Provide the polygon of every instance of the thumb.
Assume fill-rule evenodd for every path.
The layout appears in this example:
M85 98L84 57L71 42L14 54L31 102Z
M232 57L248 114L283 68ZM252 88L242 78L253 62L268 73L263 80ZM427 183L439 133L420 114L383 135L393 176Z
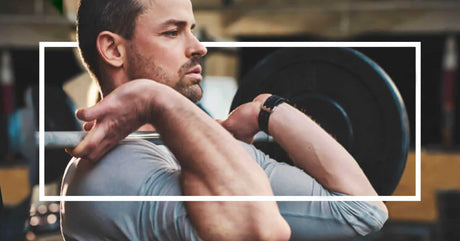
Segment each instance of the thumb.
M86 108L78 109L75 114L78 119L82 121L89 122L94 120L98 118L102 115L102 108L100 108L99 104L94 105L94 106Z

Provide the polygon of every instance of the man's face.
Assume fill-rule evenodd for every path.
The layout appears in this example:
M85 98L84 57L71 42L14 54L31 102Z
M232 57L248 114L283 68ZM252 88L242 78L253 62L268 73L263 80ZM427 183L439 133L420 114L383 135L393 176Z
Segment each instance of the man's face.
M202 96L202 90L200 84L202 77L201 72L200 57L206 54L207 50L196 38L192 32L195 25L195 21L190 0L146 0L144 4L146 9L143 14L139 15L137 19L133 38L127 42L127 62L125 66L129 79L144 78L149 78L172 87L195 103L200 100Z

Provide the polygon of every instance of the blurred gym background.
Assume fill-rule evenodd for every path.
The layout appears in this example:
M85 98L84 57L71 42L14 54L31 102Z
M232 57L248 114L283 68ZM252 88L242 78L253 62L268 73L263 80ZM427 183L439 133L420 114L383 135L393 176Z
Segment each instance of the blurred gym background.
M224 0L193 0L197 25L196 34L201 41L420 41L422 46L422 191L421 202L387 202L390 214L389 221L380 232L367 237L353 240L460 240L460 192L460 147L460 87L457 63L460 40L460 1L451 0ZM38 125L37 119L39 66L38 61L38 45L40 41L75 41L75 18L78 0L0 0L0 53L1 57L0 94L0 215L0 240L62 240L59 233L59 204L54 202L39 202L37 187L38 179L37 154L33 135ZM81 64L74 48L53 48L46 50L46 103L53 103L46 110L46 130L80 130L80 124L72 117L75 109L93 104L97 98L97 91L89 75ZM263 57L270 52L265 49L210 49L204 63L205 73L203 85L206 94L201 103L214 118L225 118L241 78ZM362 52L381 65L397 85L406 105L411 127L411 149L404 174L394 195L415 195L415 156L414 152L415 114L415 71L413 51L395 57L395 52L372 48L359 48ZM58 195L60 178L69 158L63 151L46 152L46 195Z

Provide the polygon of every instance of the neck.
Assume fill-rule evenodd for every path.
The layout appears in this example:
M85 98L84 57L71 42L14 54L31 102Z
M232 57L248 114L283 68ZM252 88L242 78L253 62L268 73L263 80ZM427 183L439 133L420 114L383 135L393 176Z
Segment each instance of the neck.
M109 73L102 71L101 70L101 77L99 81L102 94L102 98L103 98L108 95L114 90L123 84L129 81L126 76L122 71L113 71ZM136 130L139 131L149 131L153 132L157 130L155 128L153 125L149 124L145 124L143 125Z
M100 76L98 80L100 84L102 95L104 97L108 95L114 90L123 84L129 81L129 80L122 68L116 68L112 67L108 66L110 67L102 68L100 70Z

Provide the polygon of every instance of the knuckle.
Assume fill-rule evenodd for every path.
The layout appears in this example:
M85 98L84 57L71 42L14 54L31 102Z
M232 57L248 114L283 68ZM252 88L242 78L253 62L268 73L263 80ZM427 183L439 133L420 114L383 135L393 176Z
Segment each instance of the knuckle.
M118 122L119 121L114 120L112 121L107 122L105 134L105 139L111 140L117 137L119 130L118 130L120 126Z
M90 154L85 157L87 157L86 159L94 162L94 161L98 160L97 156L98 157L97 153L92 152L91 154L90 152Z
M94 150L97 146L97 144L91 141L87 143L85 149L90 152L90 151Z

